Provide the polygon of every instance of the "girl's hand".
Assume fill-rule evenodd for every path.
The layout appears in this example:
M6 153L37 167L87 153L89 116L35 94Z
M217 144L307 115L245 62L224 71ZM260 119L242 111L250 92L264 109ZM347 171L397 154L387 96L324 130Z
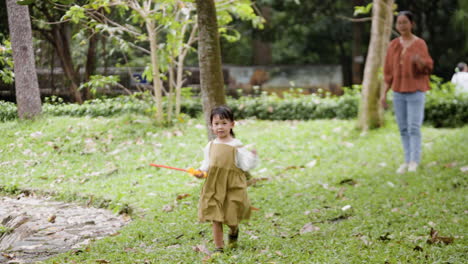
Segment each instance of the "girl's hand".
M255 155L257 155L257 153L256 149L252 149L251 152Z
M199 170L193 168L189 168L188 170L187 168L187 172L194 176L198 178L205 178L207 177L207 173L205 171Z
M193 175L198 178L201 179L206 177L206 172L202 171L199 170L199 171L194 172Z

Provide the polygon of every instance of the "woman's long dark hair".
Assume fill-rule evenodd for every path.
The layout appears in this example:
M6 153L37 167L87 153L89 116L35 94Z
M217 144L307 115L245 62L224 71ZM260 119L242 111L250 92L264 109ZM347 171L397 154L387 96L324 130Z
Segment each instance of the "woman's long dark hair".
M414 16L412 12L410 11L400 11L397 16L397 17L402 15L406 16L411 23L414 23L414 18L413 18Z
M220 119L226 119L232 122L234 122L234 115L232 111L229 107L222 105L224 106L219 106L212 109L210 117L210 123L211 125L214 117L214 116L218 115ZM232 137L235 137L235 135L232 129L231 128L230 133Z

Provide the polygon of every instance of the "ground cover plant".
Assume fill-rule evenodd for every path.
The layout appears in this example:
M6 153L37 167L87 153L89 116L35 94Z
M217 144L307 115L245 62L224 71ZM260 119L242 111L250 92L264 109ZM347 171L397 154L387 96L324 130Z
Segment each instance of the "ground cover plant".
M213 249L210 225L196 223L197 201L202 181L180 172L154 168L147 165L153 162L184 168L198 166L202 158L202 148L207 143L206 132L202 118L184 120L172 127L156 127L151 117L129 114L112 117L48 117L32 121L14 120L0 123L0 187L5 195L14 195L25 189L50 192L58 199L92 204L130 215L134 221L115 235L92 243L85 248L57 256L43 263L334 263L464 263L467 253L467 210L466 203L468 152L468 127L453 129L439 129L423 126L423 166L417 173L401 175L393 173L403 157L396 125L391 117L385 128L363 134L354 129L355 120L265 121L251 119L239 121L235 129L238 138L247 143L254 143L261 159L261 165L251 173L258 179L264 178L248 188L253 206L261 209L253 214L251 221L241 226L239 248L226 250L225 254L208 259L204 251Z

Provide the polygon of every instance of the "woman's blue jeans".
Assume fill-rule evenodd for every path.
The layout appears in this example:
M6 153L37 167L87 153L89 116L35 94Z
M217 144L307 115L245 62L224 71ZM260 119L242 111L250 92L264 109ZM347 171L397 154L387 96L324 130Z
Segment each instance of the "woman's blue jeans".
M396 119L399 129L403 146L405 157L405 163L413 162L420 163L421 155L421 127L424 117L425 92L417 91L417 92L405 93L394 92L393 96L394 96L393 102Z

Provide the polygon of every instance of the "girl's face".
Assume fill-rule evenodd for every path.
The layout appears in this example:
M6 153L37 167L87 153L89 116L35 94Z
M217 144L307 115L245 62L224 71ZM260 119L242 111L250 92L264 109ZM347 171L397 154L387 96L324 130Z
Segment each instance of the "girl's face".
M398 32L402 35L409 34L412 32L412 28L413 24L412 23L407 16L403 15L399 15L397 18L396 24L396 28Z
M228 139L232 137L230 133L231 130L234 126L234 122L227 119L221 119L219 115L214 115L212 121L211 128L213 132L217 137L219 139Z

